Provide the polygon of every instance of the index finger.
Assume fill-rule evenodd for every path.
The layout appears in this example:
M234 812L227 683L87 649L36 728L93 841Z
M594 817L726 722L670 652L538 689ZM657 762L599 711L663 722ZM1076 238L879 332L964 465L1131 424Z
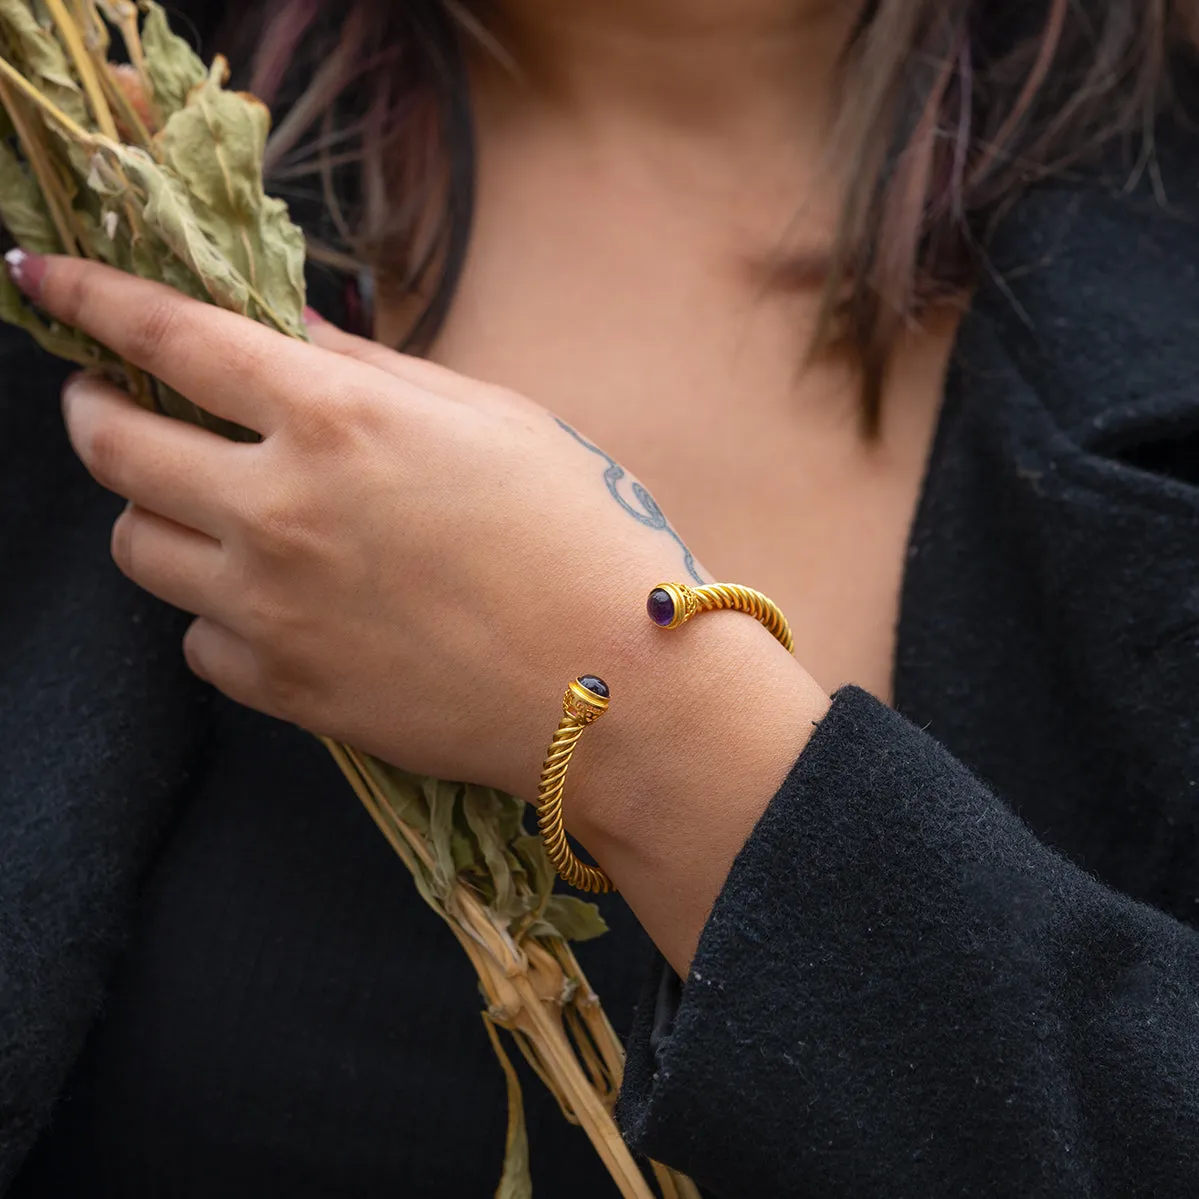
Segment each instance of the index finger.
M280 423L286 397L302 392L315 367L312 357L323 352L239 315L193 299L161 283L148 281L104 265L71 257L51 256L36 260L26 255L12 270L17 283L53 317L88 334L211 413L266 434Z

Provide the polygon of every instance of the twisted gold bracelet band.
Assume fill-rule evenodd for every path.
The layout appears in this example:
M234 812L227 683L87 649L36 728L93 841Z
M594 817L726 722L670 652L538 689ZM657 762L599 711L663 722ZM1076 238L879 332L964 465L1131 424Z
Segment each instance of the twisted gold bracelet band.
M538 826L550 860L560 877L570 885L586 892L604 893L612 890L612 882L600 868L582 863L570 848L563 821L563 795L567 768L583 729L600 718L610 705L609 686L596 675L583 675L570 683L563 698L563 715L555 732L543 764L538 791ZM783 614L769 598L753 589L731 584L713 584L693 588L682 583L663 583L651 591L646 604L649 618L664 629L675 629L703 611L731 610L754 616L790 653L794 649L791 630Z

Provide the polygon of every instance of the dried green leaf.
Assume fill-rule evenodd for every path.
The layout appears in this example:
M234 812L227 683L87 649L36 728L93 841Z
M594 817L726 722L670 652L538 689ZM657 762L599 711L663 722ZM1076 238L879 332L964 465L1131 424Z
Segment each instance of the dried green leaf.
M570 941L584 941L596 938L609 930L596 904L571 896L554 893L550 898L540 918L530 930L533 935L554 935Z
M195 220L184 185L137 147L106 146L93 156L86 184L91 198L100 200L100 215L87 223L95 247L106 261L142 277L165 282L193 298L211 301L244 315L253 315L254 303L250 289L212 245ZM208 413L161 382L155 386L159 407L169 415L200 425L236 440L254 440L257 434ZM145 228L135 234L127 225L124 206L131 201L139 212Z
M422 781L422 789L428 808L430 821L428 835L439 878L444 879L447 887L460 873L478 871L483 865L482 858L462 811L463 794L466 788L463 783L427 778Z
M0 222L20 246L32 252L45 254L60 253L62 246L37 184L20 161L4 142L0 141Z
M522 1094L518 1076L512 1063L501 1042L498 1030L493 1020L487 1013L483 1013L483 1019L493 1048L505 1076L508 1108L508 1119L503 1172L495 1193L495 1199L532 1199L533 1192L530 1170L529 1150Z
M304 266L306 246L302 232L290 221L286 204L265 194L262 181L265 146L270 126L270 112L258 99L222 88L226 72L225 60L217 58L206 80L192 91L184 108L174 113L154 139L161 160L185 185L197 225L216 248L255 292L255 307L266 306L254 316L267 319L290 336L304 337L303 310L305 302Z
M8 46L7 58L60 110L77 123L90 128L91 119L82 91L73 74L62 46L52 32L37 21L25 0L0 0L0 29Z
M454 824L454 797L452 793L446 794L444 783L439 779L427 778L422 781L422 788L430 818L428 835L436 869L436 876L442 884L447 885L456 877L457 871L454 860L453 848Z
M546 902L553 890L555 873L546 853L544 844L540 836L534 834L514 838L511 843L513 851L524 864L528 872L533 892L542 903Z
M140 192L143 218L149 228L195 276L214 303L244 315L252 315L253 299L246 281L212 243L196 220L185 185L142 151L131 147L105 147L96 157L89 185L99 192L101 185L119 195L122 185L114 167L118 167Z
M143 4L145 16L141 32L141 42L145 58L145 70L159 115L164 122L185 105L190 91L204 80L208 73L202 61L185 40L172 32L164 10L150 0Z
M488 883L486 898L489 904L511 923L528 911L527 901L519 895L512 868L513 862L507 844L520 823L520 810L516 808L514 828L511 809L520 802L491 789L478 786L467 786L462 799L463 817L481 853Z
M374 758L368 758L372 775L385 795L389 807L397 818L423 835L428 835L430 822L429 809L422 787L423 779Z

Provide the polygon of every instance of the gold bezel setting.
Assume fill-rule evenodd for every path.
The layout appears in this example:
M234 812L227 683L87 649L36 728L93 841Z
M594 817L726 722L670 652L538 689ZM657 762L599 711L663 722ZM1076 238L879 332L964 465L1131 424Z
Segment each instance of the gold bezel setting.
M606 688L606 684L596 676L584 676L570 682L563 700L563 707L566 714L589 724L598 719L607 709L610 702L610 696L602 695L584 686L582 682L582 678L593 677Z

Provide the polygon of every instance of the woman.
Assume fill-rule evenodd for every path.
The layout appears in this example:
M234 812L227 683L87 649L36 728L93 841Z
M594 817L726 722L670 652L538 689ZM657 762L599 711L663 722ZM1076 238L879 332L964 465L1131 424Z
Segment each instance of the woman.
M565 816L659 950L631 1035L621 1120L632 1143L721 1195L1193 1195L1199 1187L1199 739L1196 735L1199 493L1199 156L1185 117L1192 5L969 2L495 0L452 29L439 6L412 5L357 29L363 43L400 36L396 110L440 80L447 140L428 191L394 190L417 170L415 137L388 145L366 80L366 243L380 247L376 345L313 315L311 347L93 265L14 255L12 276L33 300L265 440L240 446L141 411L108 384L77 378L64 392L66 428L84 467L123 500L111 553L133 584L187 614L186 665L225 697L208 710L175 660L175 620L100 567L95 494L12 464L6 577L23 580L5 615L12 840L6 854L5 1167L11 1172L66 1087L14 1194L487 1194L502 1111L450 943L418 949L428 924L297 725L337 736L411 769L532 794L565 680L594 670L615 696L572 767ZM644 594L660 579L744 582L773 597L796 630L794 658L746 616L714 613L668 635L645 621ZM610 1193L579 1145L536 1109L539 1193ZM29 454L49 420L29 365L8 370L13 455ZM618 1008L634 974L621 936L595 971ZM266 60L290 59L298 13L285 7L266 25ZM69 1081L63 1077L107 984L106 1013ZM676 523L665 527L630 497L635 473ZM385 348L410 336L429 362ZM469 253L461 235L473 177Z

